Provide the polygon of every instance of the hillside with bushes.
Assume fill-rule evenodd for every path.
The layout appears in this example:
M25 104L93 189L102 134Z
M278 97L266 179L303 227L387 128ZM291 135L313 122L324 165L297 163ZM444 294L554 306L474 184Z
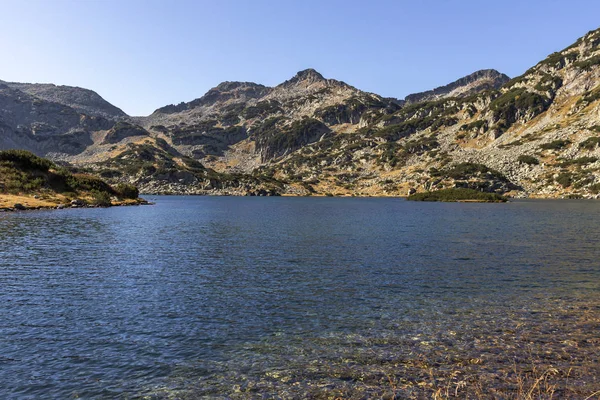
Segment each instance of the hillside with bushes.
M139 196L138 189L133 185L126 183L120 183L112 186L96 176L74 172L67 168L57 165L49 160L36 156L31 152L19 150L0 151L0 209L9 210L21 210L37 208L94 207L109 207L114 205L137 204L145 203Z

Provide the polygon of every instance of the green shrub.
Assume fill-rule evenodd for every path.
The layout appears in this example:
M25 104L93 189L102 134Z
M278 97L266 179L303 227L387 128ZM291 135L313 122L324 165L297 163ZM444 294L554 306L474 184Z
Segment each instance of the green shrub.
M481 174L488 174L497 179L501 180L506 181L506 177L500 172L492 169L482 164L474 163L470 163L461 163L454 166L449 169L442 172L442 174L450 178L457 180L466 180Z
M259 102L254 106L247 107L242 113L242 116L246 119L250 119L255 118L261 116L263 117L269 114L273 114L275 113L282 112L279 101L274 100L268 100Z
M537 165L539 164L539 160L537 158L530 155L520 155L517 160L519 162L524 164L533 165Z
M368 104L365 104L356 98L350 98L347 102L330 106L316 110L315 116L321 119L326 123L331 125L347 123L358 123L362 114L369 109ZM379 108L380 108L386 105L381 104ZM386 114L381 119L388 117Z
M561 167L566 167L572 165L584 165L596 162L599 159L595 157L581 157L574 159L565 161L561 163L560 164Z
M572 175L569 173L561 173L556 179L555 177L555 181L565 188L571 186L572 182Z
M119 183L114 188L117 195L119 197L127 199L137 199L139 196L139 192L138 188L134 185L126 183Z
M455 125L459 122L458 118L454 117L445 117L439 119L435 121L431 124L431 129L434 131L442 127L449 127Z
M546 110L550 103L550 99L536 93L530 92L523 88L513 88L492 101L489 106L493 113L494 120L498 122L498 127L504 129L508 129L519 117L528 114L532 117L536 116Z
M221 117L221 120L222 124L227 126L230 125L234 125L240 122L240 118L238 114L234 112L228 112Z
M109 207L112 205L111 201L111 197L109 193L102 191L92 190L91 192L92 196L92 200L91 204L96 206L103 207Z
M574 63L573 66L587 71L588 70L595 66L600 65L600 55L596 55L586 60L577 62Z
M99 178L95 176L84 174L73 174L68 180L69 186L76 191L92 191L105 192L110 194L114 194L114 190L106 182Z
M536 90L544 92L549 92L553 93L562 86L563 82L559 76L553 76L546 73L541 77L540 81L536 84L535 89Z
M378 162L380 164L387 164L394 167L403 162L405 157L405 153L402 147L398 143L394 142L388 142L381 145L382 152L379 157Z
M471 123L467 124L461 126L460 130L463 131L478 131L483 128L484 133L488 130L488 122L485 120L478 120Z
M540 62L539 65L547 65L558 68L561 68L565 66L565 56L559 52L555 52L551 54L545 59Z
M577 104L589 104L599 99L600 99L600 88L597 88L592 91L585 94L577 101Z
M283 155L287 152L293 151L298 149L305 145L315 141L325 134L330 132L329 128L319 120L308 118L293 122L289 127L278 128L277 124L280 119L276 118L270 118L255 131L256 143L258 148L262 150L263 154L263 159L267 159Z
M588 185L588 190L590 190L593 194L597 194L600 193L600 183L595 183L597 184L593 184L589 186Z
M540 148L546 150L556 150L561 149L566 147L572 142L567 139L563 140L562 139L558 139L551 142L540 145Z
M405 151L410 154L421 154L425 152L433 149L439 147L439 143L435 137L425 137L423 138L409 141L403 146Z
M32 170L47 171L55 166L51 161L37 156L32 153L28 151L22 150L6 150L4 151L0 151L0 162L4 161L13 163L24 169L28 170Z
M579 144L579 147L588 150L592 150L596 148L600 143L600 137L594 136L596 137L590 137L585 140Z

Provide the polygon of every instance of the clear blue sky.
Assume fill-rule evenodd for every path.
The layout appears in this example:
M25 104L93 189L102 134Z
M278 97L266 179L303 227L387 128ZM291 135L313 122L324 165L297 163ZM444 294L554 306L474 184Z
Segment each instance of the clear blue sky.
M600 27L600 0L507 0L503 1L469 0L372 0L368 1L336 0L161 0L0 0L2 19L0 26L0 81L45 82L90 88L131 115L145 115L166 104L190 101L225 80L251 81L274 86L305 68L315 68L326 77L342 80L359 88L386 96L402 98L408 94L440 86L479 69L494 68L512 77L520 74L552 52L566 47L588 31Z

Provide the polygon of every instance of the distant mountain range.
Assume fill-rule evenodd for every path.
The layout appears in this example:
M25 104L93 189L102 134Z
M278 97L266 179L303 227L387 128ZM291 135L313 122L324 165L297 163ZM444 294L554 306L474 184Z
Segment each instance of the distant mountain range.
M407 96L404 100L385 98L323 76L313 69L304 70L273 88L250 82L223 82L194 101L161 107L147 117L130 117L89 89L43 84L0 82L0 149L20 148L97 173L110 181L137 183L144 192L255 195L404 195L409 192L452 187L467 187L521 196L548 197L595 197L600 191L600 29L585 35L568 48L553 54L513 80L495 70L481 70L442 87Z

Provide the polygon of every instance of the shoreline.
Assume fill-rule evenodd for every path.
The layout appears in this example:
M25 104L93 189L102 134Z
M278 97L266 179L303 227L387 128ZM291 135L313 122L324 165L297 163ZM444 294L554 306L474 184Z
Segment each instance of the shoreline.
M0 206L0 213L12 212L29 211L56 210L83 208L101 208L124 207L130 206L153 205L155 204L142 198L139 199L114 202L109 206L104 206L87 203L83 201L79 201L75 203L66 204L62 203L50 204L42 204L30 205L26 202L20 203L15 203L12 207ZM0 195L0 205L2 200L2 195ZM33 200L38 200L36 199L30 198Z
M27 211L58 210L66 209L87 208L87 209L151 205L155 205L154 202L141 198L134 200L129 200L113 202L110 206L103 206L88 203L84 201L73 204L57 203L52 203L27 196L18 196L23 202L16 202L11 206L7 206L7 201L3 199L4 195L0 194L0 213ZM313 195L307 196L286 194L279 196L256 196L225 194L212 194L208 193L202 194L180 194L170 193L166 194L150 193L142 193L141 196L160 196L173 197L177 196L190 197L271 197L294 198L329 198L362 199L403 199L409 201L407 196L381 195L336 195L332 196L324 195ZM439 200L433 201L419 201L423 203L464 203L468 204L479 203L497 204L506 203L511 203L515 201L593 201L598 199L584 198L564 198L528 197L524 198L518 197L511 197L506 201L490 201L471 199L448 201Z
M355 333L351 336L329 335L303 339L291 346L284 340L274 340L269 344L273 350L267 354L270 371L243 372L249 366L236 358L220 370L221 375L218 382L212 376L174 375L173 380L185 378L188 385L172 388L167 385L142 393L156 398L222 396L235 399L250 395L268 393L275 397L306 398L440 398L594 398L600 393L597 378L600 368L596 360L600 352L600 342L593 334L599 325L598 302L588 298L554 298L534 303L531 307L489 307L485 316L467 308L450 310L454 318L442 318L433 330L419 330L412 320L395 320L375 330ZM467 324L465 317L473 313L481 318ZM279 356L286 353L285 360Z

